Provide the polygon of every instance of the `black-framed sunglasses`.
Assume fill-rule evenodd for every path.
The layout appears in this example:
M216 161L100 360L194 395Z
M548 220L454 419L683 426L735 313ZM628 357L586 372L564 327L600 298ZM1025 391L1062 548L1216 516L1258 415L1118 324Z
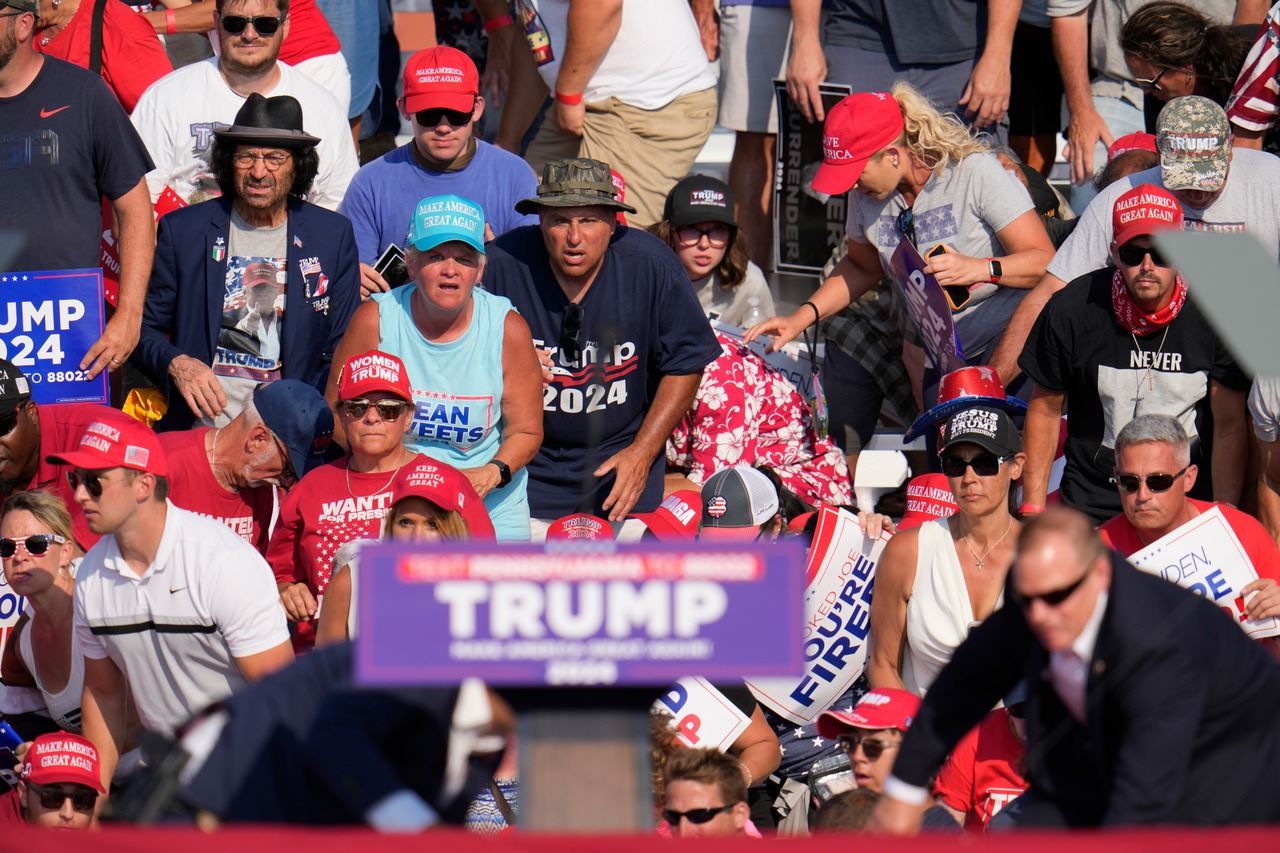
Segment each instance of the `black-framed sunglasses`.
M233 15L225 15L220 18L223 29L228 33L235 35L243 33L247 27L251 23L256 33L262 36L272 36L277 32L284 18L273 16L259 16L249 17Z
M1010 589L1011 596L1016 604L1023 610L1028 610L1037 599L1051 607L1055 607L1061 604L1077 591L1088 578L1092 570L1092 564L1089 565L1079 579L1065 587L1045 593L1029 595L1024 595L1015 588Z
M576 362L582 354L582 347L580 337L586 312L579 303L569 303L565 310L561 328L560 343L560 350L566 353L570 360Z
M912 209L907 207L899 213L896 220L896 226L898 231L910 242L912 246L918 248L916 231Z
M101 471L82 471L75 468L66 472L67 480L73 494L82 484L91 498L96 499L100 498L103 492L103 485L102 480L109 469Z
M1152 263L1157 266L1168 268L1170 264L1156 247L1144 247L1136 246L1130 243L1117 248L1117 255L1120 262L1128 266L1140 266L1146 256L1150 256Z
M732 233L728 225L718 223L705 228L692 225L680 227L674 230L677 240L684 247L696 246L701 240L704 235L712 248L726 248Z
M1151 493L1162 493L1170 489L1176 480L1184 474L1190 466L1189 465L1174 474L1154 474L1143 477L1131 474L1117 474L1111 477L1110 481L1118 486L1127 493L1136 493L1144 482Z
M1020 702L1013 705L1006 706L1006 710L1009 716L1018 720L1026 720L1026 706L1025 702Z
M28 554L32 556L39 556L47 553L52 543L63 544L67 542L66 538L57 534L35 534L22 539L0 538L0 558L9 559L15 556L19 544L21 544Z
M70 798L74 809L81 812L88 812L93 810L99 793L87 787L70 794L59 788L54 788L38 785L28 782L27 787L37 794L42 808L49 810L59 810L66 799Z
M475 113L474 102L472 109L466 112L442 108L433 108L419 111L414 114L414 118L421 127L432 128L439 126L442 122L446 122L452 126L459 127L470 123Z
M667 809L663 809L663 818L671 826L678 826L682 818L687 819L696 826L708 823L718 815L732 810L736 804L729 804L719 807L694 809L683 812Z
M976 454L971 460L951 453L940 457L941 468L946 477L960 477L964 475L967 468L972 467L976 476L995 476L999 471L1002 464L1013 456L999 456L993 453Z
M273 435L282 464L281 479L296 483L299 478L290 457L288 449L280 439Z
M383 421L393 421L398 419L410 404L406 401L387 399L372 401L362 398L341 401L342 412L348 417L354 419L363 419L370 407L374 408Z
M900 747L900 742L867 736L842 734L837 739L838 748L851 758L860 745L867 760L873 762L878 760L887 749Z
M1146 91L1155 92L1162 91L1159 82L1169 69L1168 67L1164 67L1154 78L1135 78L1135 83L1142 89Z

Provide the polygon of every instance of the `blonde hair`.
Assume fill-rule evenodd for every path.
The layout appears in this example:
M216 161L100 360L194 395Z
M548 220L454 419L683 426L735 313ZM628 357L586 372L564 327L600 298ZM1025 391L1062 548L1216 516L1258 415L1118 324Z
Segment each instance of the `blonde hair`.
M74 543L71 517L67 508L60 496L44 490L26 490L11 494L4 502L2 514L6 515L16 511L27 511L41 524L54 533L63 537L69 542Z
M974 134L954 113L942 113L933 102L907 83L898 82L890 89L901 110L905 124L903 136L893 144L904 147L924 166L930 169L944 169L970 155L991 150L987 141ZM883 150L874 156L881 157Z

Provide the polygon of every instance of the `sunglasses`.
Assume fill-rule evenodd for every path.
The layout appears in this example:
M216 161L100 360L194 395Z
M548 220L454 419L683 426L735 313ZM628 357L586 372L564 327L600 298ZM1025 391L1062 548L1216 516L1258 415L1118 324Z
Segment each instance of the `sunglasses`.
M229 15L220 18L223 29L228 33L234 35L243 33L250 22L257 34L263 36L270 36L276 33L284 17L260 16L250 17Z
M1009 716L1015 719L1022 720L1026 720L1026 704L1021 702L1006 707L1006 710Z
M73 494L83 484L90 497L96 500L101 497L104 488L102 480L107 471L95 472L87 471L83 472L74 469L67 472L66 477Z
M678 826L682 818L687 820L696 825L700 825L708 823L718 815L732 810L736 804L730 804L719 807L695 809L683 812L667 809L663 809L663 818L671 826Z
M282 464L281 479L287 482L292 482L296 483L299 478L291 461L287 448L278 437L275 437L275 442Z
M1068 586L1042 594L1026 595L1011 587L1010 592L1013 599L1021 609L1028 610L1037 599L1052 607L1058 606L1075 593L1090 575L1093 565L1089 566L1078 580Z
M697 245L705 235L710 246L718 249L726 247L730 237L730 230L727 225L717 224L706 228L702 228L695 226L682 226L675 230L676 238L681 245L688 247Z
M918 248L916 232L912 210L908 208L901 211L898 215L896 221L897 230L910 242L912 246Z
M585 311L579 303L571 303L567 306L562 322L560 341L560 349L567 354L570 360L575 362L580 358L582 351L580 335L583 326Z
M867 760L873 762L878 760L887 749L900 747L899 742L866 736L852 735L840 735L837 740L838 746L846 755L852 757L860 745Z
M91 789L85 788L74 793L68 793L61 789L40 786L27 782L29 788L36 793L43 808L47 810L59 810L67 798L71 799L74 809L81 812L88 812L93 810L99 793Z
M416 112L413 117L422 128L433 128L439 126L442 122L446 122L452 126L458 127L470 123L474 114L474 105L472 111L466 112L441 108L433 108Z
M17 425L19 414L25 405L25 401L17 406L13 411L0 418L0 436L8 435Z
M15 555L19 544L23 546L30 556L39 556L45 554L52 543L64 544L68 541L65 537L55 534L35 534L19 540L7 538L0 538L0 558L9 559Z
M410 404L406 401L385 399L374 402L367 399L360 398L342 401L341 405L343 413L348 417L354 419L363 419L370 407L374 408L383 421L393 421L399 418Z
M1001 464L1013 456L998 456L992 453L978 454L971 459L951 454L940 456L941 469L946 477L959 477L964 476L966 469L971 467L976 475L985 477L994 476L999 472Z
M1181 470L1173 474L1152 474L1145 477L1129 474L1117 474L1110 478L1111 483L1118 485L1126 493L1136 493L1144 481L1149 491L1153 493L1162 493L1170 489L1175 481L1187 471L1190 466L1186 466Z
M1154 78L1135 78L1135 83L1143 90L1154 92L1161 91L1159 82L1169 69L1165 67Z
M1120 262L1128 266L1140 266L1143 262L1145 256L1150 256L1151 262L1156 266L1168 268L1170 265L1156 247L1141 247L1130 244L1118 247L1117 254Z

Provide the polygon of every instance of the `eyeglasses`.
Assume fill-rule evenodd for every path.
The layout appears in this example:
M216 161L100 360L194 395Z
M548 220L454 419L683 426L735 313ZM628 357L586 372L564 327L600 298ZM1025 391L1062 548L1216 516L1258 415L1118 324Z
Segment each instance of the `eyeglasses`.
M1006 706L1006 710L1009 716L1018 720L1026 720L1026 704L1021 702L1010 706Z
M282 168L291 158L292 154L277 152L264 154L243 152L237 152L232 157L234 164L241 168L251 168L257 160L261 160L268 171L275 172Z
M96 472L73 469L67 472L66 477L73 494L82 484L90 497L96 500L102 496L104 486L102 480L109 469Z
M227 15L221 17L222 28L228 33L234 35L243 33L248 25L252 22L253 28L258 35L265 36L275 35L284 17L260 16L251 17Z
M1010 592L1012 598L1021 609L1028 610L1037 599L1051 607L1058 606L1075 593L1090 575L1092 568L1092 564L1089 565L1079 579L1066 587L1040 594L1026 595L1011 587Z
M570 360L575 362L580 358L582 351L580 337L585 315L585 311L579 303L570 303L566 308L562 323L560 341L560 349L567 354Z
M723 224L715 224L706 229L695 226L683 226L676 229L675 234L678 241L682 246L695 246L701 241L702 237L706 237L711 247L719 249L726 246L731 235L730 227Z
M98 796L98 792L80 785L74 793L69 793L59 788L52 788L33 784L28 782L26 786L37 794L42 808L49 810L60 810L66 799L70 798L74 809L81 812L88 812L93 810Z
M708 823L718 815L732 810L736 804L729 804L720 807L695 809L683 812L667 809L663 809L663 818L671 826L678 826L682 818L686 819L697 826Z
M363 419L370 407L374 408L383 421L392 421L398 419L410 404L406 401L386 399L374 402L363 398L342 401L341 406L344 414L351 419Z
M1156 247L1141 247L1129 243L1117 248L1117 255L1120 262L1128 266L1140 266L1146 256L1150 256L1151 262L1156 266L1168 268L1170 264Z
M62 535L52 534L37 534L29 536L24 539L16 540L8 538L0 538L0 558L9 559L15 556L19 543L23 546L30 556L39 556L45 554L49 549L51 543L64 544L68 541Z
M912 246L918 248L916 232L912 209L906 208L899 213L896 220L896 226L899 232L910 242Z
M13 431L17 424L19 414L27 402L23 401L8 414L0 418L0 436L4 436Z
M1189 465L1174 474L1154 474L1143 477L1131 474L1117 474L1110 478L1111 483L1118 485L1122 490L1128 493L1136 493L1144 481L1149 491L1153 493L1162 493L1170 489L1176 480L1184 474L1190 466Z
M1168 67L1164 67L1155 77L1147 79L1141 78L1135 78L1135 83L1143 90L1154 92L1161 91L1159 82L1169 69Z
M470 123L475 111L474 103L472 109L466 112L442 108L432 108L416 112L413 117L421 127L432 128L439 126L442 122L446 122L452 126L457 127Z
M287 448L279 438L273 434L273 435L282 465L281 480L288 482L296 483L299 478L293 465Z
M951 454L940 456L941 469L946 477L960 477L964 476L966 469L971 467L976 475L985 477L994 476L999 472L1001 464L1013 456L998 456L992 453L978 454L971 459Z
M878 760L886 749L900 747L900 742L867 736L853 735L840 735L837 739L838 746L846 755L853 756L860 745L867 760L873 762Z

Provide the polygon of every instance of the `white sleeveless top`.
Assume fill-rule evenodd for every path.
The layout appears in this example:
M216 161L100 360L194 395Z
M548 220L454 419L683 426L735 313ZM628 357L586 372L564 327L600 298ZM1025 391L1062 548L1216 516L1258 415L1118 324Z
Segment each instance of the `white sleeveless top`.
M978 623L974 616L963 571L950 533L947 518L942 518L920 525L916 574L907 606L906 643L902 668L902 680L906 689L922 696L972 628ZM1002 591L996 607L1003 606Z
M51 718L61 729L77 734L81 733L81 701L84 672L84 657L75 631L71 631L71 666L66 685L60 692L53 694L47 690L36 666L31 639L31 623L19 635L19 654L28 671L32 675L44 698L45 705Z

